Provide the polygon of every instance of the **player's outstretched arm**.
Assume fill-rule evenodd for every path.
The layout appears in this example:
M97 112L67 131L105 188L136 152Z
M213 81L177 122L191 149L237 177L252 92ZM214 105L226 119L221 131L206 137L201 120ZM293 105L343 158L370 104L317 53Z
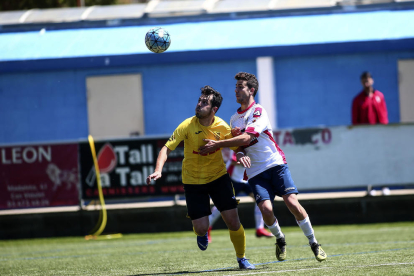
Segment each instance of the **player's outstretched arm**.
M253 134L248 133L244 133L240 135L239 136L224 140L217 141L208 139L203 139L207 144L199 148L199 154L204 155L210 153L208 152L213 152L219 148L230 147L228 148L234 147L245 146L249 145L249 144L254 136Z
M152 180L156 180L162 177L162 169L166 161L168 156L171 151L168 147L164 146L160 151L157 159L156 166L154 173L153 173L147 177L146 182L147 185L149 185L151 181Z

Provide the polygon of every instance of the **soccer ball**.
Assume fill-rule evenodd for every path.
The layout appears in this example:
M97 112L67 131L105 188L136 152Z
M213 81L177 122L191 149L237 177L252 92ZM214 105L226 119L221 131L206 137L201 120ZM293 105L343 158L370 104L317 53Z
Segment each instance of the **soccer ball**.
M145 39L145 43L148 49L153 52L156 53L161 53L167 50L169 47L171 43L171 39L169 34L166 30L159 27L155 28L153 28L149 30L146 34Z

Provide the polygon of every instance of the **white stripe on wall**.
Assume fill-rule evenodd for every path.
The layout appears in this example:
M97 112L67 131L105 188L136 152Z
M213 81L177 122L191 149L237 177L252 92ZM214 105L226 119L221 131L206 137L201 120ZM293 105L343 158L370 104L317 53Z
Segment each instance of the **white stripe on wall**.
M278 128L277 121L277 112L275 100L276 98L276 81L274 76L273 63L273 57L258 57L256 60L257 72L257 76L259 83L259 88L257 96L259 102L264 108L267 112L273 130L276 130Z

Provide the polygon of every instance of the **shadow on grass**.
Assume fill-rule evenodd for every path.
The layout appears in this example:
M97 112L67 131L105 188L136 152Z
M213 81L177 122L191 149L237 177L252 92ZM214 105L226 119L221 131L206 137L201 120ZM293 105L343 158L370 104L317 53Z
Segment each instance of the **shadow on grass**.
M130 276L150 276L157 275L161 276L176 275L195 274L206 273L227 272L231 272L233 271L237 272L246 271L251 271L253 270L243 270L235 268L225 268L221 269L204 270L200 271L182 271L166 273L145 273L141 274L127 275ZM263 267L257 268L253 271L257 271L263 270L267 268L267 266Z

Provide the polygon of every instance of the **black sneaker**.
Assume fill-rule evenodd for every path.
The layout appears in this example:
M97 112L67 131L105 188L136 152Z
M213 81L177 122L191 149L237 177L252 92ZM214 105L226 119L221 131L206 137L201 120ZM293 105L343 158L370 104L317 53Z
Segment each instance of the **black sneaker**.
M197 236L197 244L200 249L200 250L205 251L207 249L208 245L208 237L207 233L203 236Z
M285 237L277 239L276 240L276 258L280 261L284 261L286 258L286 246Z
M238 261L240 270L241 269L247 269L251 270L255 269L255 266L247 261L249 260L244 258L243 258L239 260Z
M326 260L327 256L323 249L322 249L321 245L315 242L310 245L312 250L314 254L316 259L320 262Z

